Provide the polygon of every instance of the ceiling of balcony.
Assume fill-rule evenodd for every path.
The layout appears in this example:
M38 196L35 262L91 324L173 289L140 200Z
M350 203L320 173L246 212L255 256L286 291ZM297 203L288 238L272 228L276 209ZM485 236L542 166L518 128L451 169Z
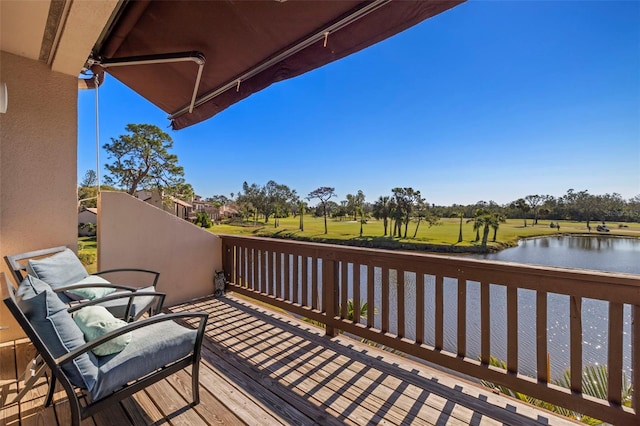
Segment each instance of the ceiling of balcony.
M0 50L31 59L47 63L55 71L75 76L79 74L93 45L108 22L119 3L117 0L97 0L93 1L49 0L1 0L0 5Z

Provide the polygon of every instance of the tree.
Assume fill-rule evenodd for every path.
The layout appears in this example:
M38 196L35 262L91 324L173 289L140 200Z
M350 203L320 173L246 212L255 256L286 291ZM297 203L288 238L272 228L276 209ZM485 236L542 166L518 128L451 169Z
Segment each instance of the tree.
M305 202L300 200L298 204L299 220L299 229L300 231L304 231L304 224L303 220L304 214L306 208L306 204Z
M114 163L105 165L110 174L105 179L108 183L125 189L129 194L134 195L139 188L147 189L153 187L163 188L172 187L184 183L183 177L184 171L182 167L178 165L178 159L176 155L168 153L173 146L173 142L170 136L154 125L144 124L127 124L126 129L129 134L121 135L117 139L111 138L111 143L107 143L102 147L108 152L109 158L114 158Z
M539 207L543 205L547 201L549 197L548 195L534 195L527 195L524 200L529 204L530 208L533 212L534 216L534 225L537 225L538 221L538 217Z
M85 174L84 178L80 183L78 190L78 207L84 206L85 207L97 207L97 176L95 170L88 170Z
M495 242L497 237L497 232L501 223L505 223L506 221L506 217L501 213L497 212L493 212L490 219L489 224L490 225L494 232L492 241Z
M479 230L484 226L485 220L485 215L489 212L483 208L477 208L474 213L474 217L466 221L469 222L473 222L473 230L476 231L476 236L474 241L479 241L480 237Z
M510 207L515 208L521 211L524 222L524 227L527 227L526 214L530 209L530 207L526 200L522 198L521 198L512 203Z
M373 214L374 218L383 220L384 236L387 236L388 222L391 211L390 197L386 196L380 196L373 206Z
M360 232L359 236L362 237L363 235L363 225L366 224L365 214L363 208L359 206L357 208L357 215L359 216L360 220Z
M204 212L199 212L196 214L196 218L194 222L195 225L205 228L209 228L213 226L212 222L208 214Z
M356 221L358 213L358 208L362 208L365 200L365 196L362 190L358 190L357 195L347 194L346 199L345 207L346 209L346 213L353 216L353 220Z
M407 238L408 224L410 220L413 209L415 205L420 199L420 191L417 191L410 187L405 187L403 188L397 187L392 189L395 199L396 208L395 215L396 223L395 228L397 231L397 236L402 238L401 226L404 222L404 238Z
M318 199L322 206L324 219L324 224L325 234L329 233L328 232L327 221L327 203L331 198L336 196L334 187L320 187L313 191L308 194L307 199L310 200L316 198Z
M463 240L462 228L464 216L464 211L460 211L455 215L460 218L459 226L459 230L458 243L462 242Z

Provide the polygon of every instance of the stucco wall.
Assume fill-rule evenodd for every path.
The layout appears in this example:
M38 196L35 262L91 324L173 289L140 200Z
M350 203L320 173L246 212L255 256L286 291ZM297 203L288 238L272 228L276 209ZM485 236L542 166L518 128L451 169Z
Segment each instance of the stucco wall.
M157 290L167 293L166 305L171 305L213 293L213 282L214 270L222 270L222 251L220 238L184 220L125 193L111 192L102 192L99 197L98 232L98 270L126 267L137 267L161 272Z
M43 63L0 51L0 79L8 84L8 112L0 115L0 256L54 246L65 245L76 248L77 242L77 78L52 71ZM0 331L0 341L10 340L19 333L4 305L0 303L0 325L11 325L10 330ZM0 271L8 272L5 262L1 261ZM3 297L6 291L2 288Z

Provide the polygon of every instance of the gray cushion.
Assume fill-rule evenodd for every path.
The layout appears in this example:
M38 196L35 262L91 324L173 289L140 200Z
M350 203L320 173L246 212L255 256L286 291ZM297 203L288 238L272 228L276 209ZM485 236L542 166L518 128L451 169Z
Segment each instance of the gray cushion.
M67 249L54 255L41 259L32 259L28 261L27 269L28 273L46 282L54 289L76 283L89 275L84 267L74 252L67 248Z
M90 392L91 399L96 400L105 396L129 382L138 379L159 369L171 362L187 356L193 352L197 331L180 325L172 321L165 321L138 329L133 331L131 342L119 353L103 357L97 357L99 364L99 371L98 380Z
M104 302L97 305L103 306L117 318L124 319L126 309L129 299L127 298L118 299ZM150 306L155 299L154 296L139 296L134 299L130 314L131 316L135 317L139 314L149 309ZM149 287L141 288L136 291L142 292L156 292L154 285ZM128 294L128 291L119 291L112 294Z
M51 354L57 358L85 344L83 333L77 326L67 311L67 307L50 288L47 284L32 276L27 276L20 285L16 293L17 304ZM82 354L71 362L62 365L63 370L73 385L86 389L91 390L98 377L97 358L92 354Z

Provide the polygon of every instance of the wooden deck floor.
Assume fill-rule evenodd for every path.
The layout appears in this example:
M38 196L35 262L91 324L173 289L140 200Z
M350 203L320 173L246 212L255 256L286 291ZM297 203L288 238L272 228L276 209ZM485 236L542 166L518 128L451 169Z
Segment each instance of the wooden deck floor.
M331 339L323 337L323 331L311 325L258 306L231 295L220 299L210 298L174 307L172 311L206 310L210 313L200 375L201 403L194 408L189 405L191 394L189 372L183 371L123 401L117 406L84 421L82 425L240 425L309 425L368 424L417 425L485 425L495 424L526 425L530 424L557 425L574 423L500 395L496 395L468 382L343 337ZM54 406L45 410L41 407L46 391L46 383L42 382L18 405L14 404L3 407L0 419L1 425L68 425L68 406L62 393L57 396Z

